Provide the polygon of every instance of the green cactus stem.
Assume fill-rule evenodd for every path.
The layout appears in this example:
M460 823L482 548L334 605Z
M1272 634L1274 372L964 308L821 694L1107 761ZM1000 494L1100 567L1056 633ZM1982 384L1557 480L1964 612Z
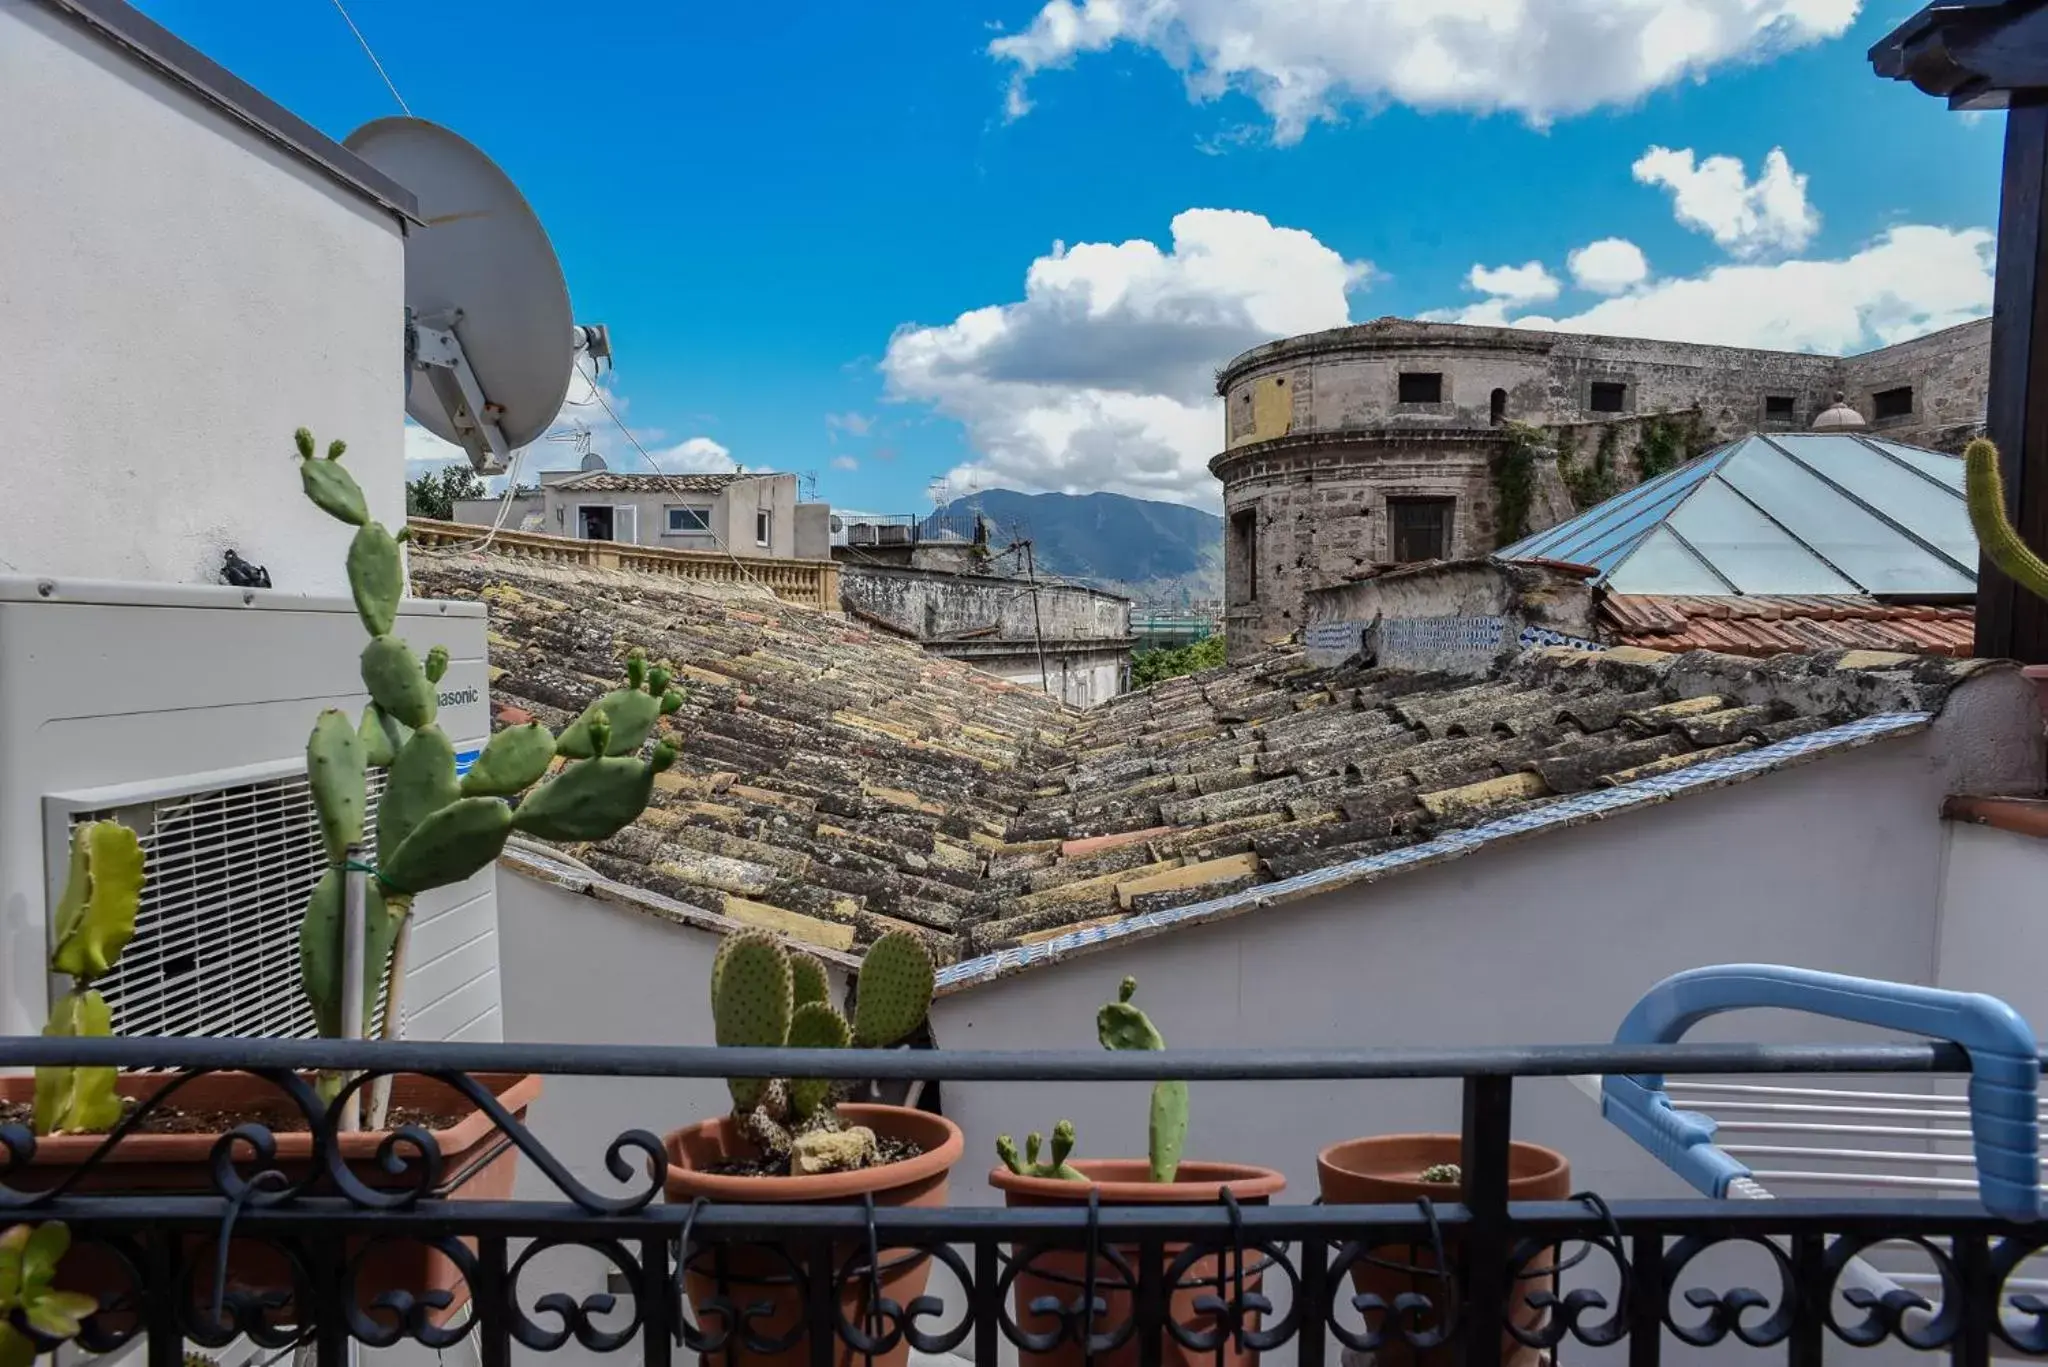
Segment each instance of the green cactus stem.
M83 1320L99 1309L99 1299L92 1294L58 1289L55 1284L59 1266L70 1246L69 1228L58 1221L38 1225L16 1224L0 1233L0 1367L30 1367L38 1352L36 1343L22 1327L45 1339L70 1340L80 1333Z
M1019 1175L1085 1183L1091 1179L1067 1162L1075 1143L1075 1130L1071 1120L1063 1119L1056 1123L1052 1136L1049 1162L1041 1163L1037 1160L1042 1137L1037 1131L1027 1134L1024 1156L1020 1159L1014 1142L1009 1135L999 1135L997 1141L998 1156L1011 1171Z
M404 586L403 562L398 540L380 524L366 520L353 536L347 556L347 570L353 598L360 618L371 637L388 635L393 629Z
M339 458L345 450L345 442L332 442L325 460L316 458L314 438L308 429L300 428L295 434L303 489L309 499L329 515L349 525L360 527L370 521L367 505L362 491L348 471L340 465Z
M660 717L676 712L684 702L681 693L665 689L670 673L663 667L648 668L644 650L634 649L627 658L628 687L605 694L590 705L574 724L564 730L557 741L557 753L568 758L582 759L636 754L649 736ZM608 739L600 743L591 728L600 718L610 727ZM663 686L649 690L642 686L657 679Z
M828 1003L830 994L829 983L824 965L813 955L802 951L792 951L790 955L792 972L794 1002L798 1008L811 1003Z
M727 940L714 964L712 1011L716 1044L726 1047L782 1047L787 1041L793 1010L793 990L788 956L771 934L750 930ZM737 1109L744 1111L756 1106L771 1080L754 1078L734 1078L727 1081Z
M877 938L864 955L858 980L853 1029L853 1042L861 1048L891 1048L916 1031L927 1017L934 989L935 971L928 951L918 937L907 932L894 931Z
M669 767L677 757L674 748L664 741L645 761L626 756L586 760L570 766L522 800L512 818L515 829L542 839L560 841L591 841L605 839L632 822L650 801L655 775Z
M544 777L555 756L555 738L545 727L536 721L500 730L490 738L482 752L459 783L461 796L516 796Z
M324 1038L341 1038L342 1009L344 913L347 873L342 865L329 865L317 883L301 923L300 948L301 986L314 1015L316 1028ZM377 879L366 879L363 972L363 1017L366 1022L373 1016L378 993L405 914L409 909L409 898L388 898Z
M791 1017L785 1045L794 1049L845 1049L851 1041L851 1027L838 1011L824 1002L812 1001L797 1007ZM792 1115L800 1122L810 1119L829 1101L834 1084L831 1079L815 1078L793 1079L788 1080L787 1091Z
M133 936L144 878L144 856L137 833L112 820L81 824L73 830L67 880L52 920L54 945L51 966L82 984L108 973Z
M461 882L492 863L500 855L514 825L511 809L499 798L460 798L425 817L393 852L380 854L379 880L392 892L410 895Z
M366 761L359 732L344 713L333 708L321 711L307 744L307 769L328 862L341 862L348 847L362 843L366 808Z
M67 1067L46 1065L35 1070L31 1123L37 1134L102 1133L119 1124L124 1106L116 1091L117 1073L112 1067ZM99 992L89 989L60 996L53 1005L43 1035L55 1038L112 1037L111 1011Z
M2008 577L2038 598L2048 599L2048 564L2027 546L2008 518L1998 448L1987 439L1977 438L1964 448L1966 501L1971 524L1985 556Z
M1151 1097L1149 1132L1149 1161L1151 1180L1162 1183L1172 1182L1177 1173L1185 1143L1188 1120L1188 1095L1185 1081L1161 1081L1154 1084ZM1142 1010L1131 1003L1137 985L1132 977L1124 977L1120 986L1118 1001L1104 1005L1098 1012L1098 1037L1105 1048L1113 1050L1164 1050L1164 1038Z
M367 690L378 707L404 725L415 728L427 725L435 716L435 692L417 657L403 640L393 635L373 637L362 653L360 661L361 676Z
M387 862L408 837L430 815L453 804L462 795L454 774L455 754L452 742L436 724L414 730L391 764L377 815L378 851Z

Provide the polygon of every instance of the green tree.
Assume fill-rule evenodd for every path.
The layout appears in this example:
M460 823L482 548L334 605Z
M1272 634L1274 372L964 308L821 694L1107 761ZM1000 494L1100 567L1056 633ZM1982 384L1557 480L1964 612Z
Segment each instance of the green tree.
M407 515L442 520L454 520L454 503L458 500L484 497L487 491L483 481L468 465L457 463L424 474L406 484Z
M1132 668L1132 688L1139 688L1167 679L1218 667L1225 663L1225 637L1219 634L1177 649L1156 649L1138 653L1134 658Z

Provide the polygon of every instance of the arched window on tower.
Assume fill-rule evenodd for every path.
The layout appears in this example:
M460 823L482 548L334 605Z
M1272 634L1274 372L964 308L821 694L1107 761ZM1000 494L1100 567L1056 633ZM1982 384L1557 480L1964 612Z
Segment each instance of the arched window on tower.
M1504 422L1507 402L1507 391L1503 388L1496 388L1491 392L1490 403L1490 421L1492 425L1499 426Z

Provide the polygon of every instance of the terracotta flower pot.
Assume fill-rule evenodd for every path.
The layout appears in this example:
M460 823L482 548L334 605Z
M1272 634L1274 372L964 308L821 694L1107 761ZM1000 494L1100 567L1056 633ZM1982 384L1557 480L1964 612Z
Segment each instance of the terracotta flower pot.
M1241 1205L1264 1205L1285 1187L1285 1177L1270 1169L1246 1165L1183 1161L1173 1184L1151 1182L1147 1160L1076 1160L1072 1165L1092 1180L1087 1183L1020 1175L1000 1166L990 1173L990 1183L1004 1192L1008 1207L1086 1205L1093 1186L1102 1205L1214 1205L1226 1186ZM1049 1295L1065 1306L1080 1298L1087 1271L1087 1254L1078 1250L1051 1250L1038 1254L1015 1281L1014 1317L1026 1333L1050 1333L1062 1327L1056 1317L1029 1311L1032 1301ZM1198 1297L1216 1294L1215 1278L1235 1274L1218 1256L1205 1256L1192 1263L1170 1295L1172 1321L1191 1333L1206 1334L1219 1328L1215 1317L1194 1308ZM1090 1363L1095 1367L1133 1367L1140 1359L1136 1336L1114 1351L1088 1358L1079 1344L1065 1340L1044 1353L1019 1352L1019 1363L1045 1367ZM1096 1258L1097 1294L1106 1306L1099 1332L1111 1332L1135 1312L1131 1290L1110 1288L1126 1285L1126 1274L1107 1258ZM1235 1367L1256 1363L1258 1354L1226 1344L1220 1352L1196 1353L1168 1336L1163 1341L1162 1362L1187 1367L1202 1364ZM1133 1274L1142 1274L1136 1245L1114 1246ZM1162 1277L1188 1245L1171 1243L1162 1249ZM1245 1291L1255 1291L1262 1280L1251 1261L1244 1272Z
M1393 1204L1410 1205L1423 1196L1446 1203L1460 1200L1460 1189L1452 1184L1422 1182L1419 1175L1429 1167L1461 1161L1461 1137L1454 1134L1408 1134L1355 1139L1330 1146L1318 1155L1319 1188L1324 1203L1346 1205ZM1353 1266L1352 1279L1357 1292L1375 1295L1390 1307L1397 1296L1410 1291L1427 1297L1439 1311L1435 1322L1441 1324L1443 1289L1432 1248L1390 1245L1374 1250L1374 1256L1417 1270L1403 1271L1362 1263ZM1519 1201L1567 1199L1572 1191L1569 1163L1562 1155L1541 1146L1516 1140L1510 1150L1509 1199ZM1413 1349L1389 1325L1390 1340L1375 1354L1375 1367L1450 1367L1457 1360L1457 1341L1430 1350ZM1525 1303L1528 1294L1542 1285L1541 1279L1527 1277L1514 1283L1512 1317L1526 1332L1541 1326L1543 1314ZM1505 1335L1502 1359L1511 1367L1535 1367L1546 1355ZM1444 1241L1447 1260L1456 1268L1461 1242L1447 1232ZM1546 1252L1524 1269L1524 1274L1549 1268L1553 1254Z
M879 1136L914 1141L923 1151L915 1158L852 1172L796 1177L721 1176L704 1170L732 1158L756 1156L730 1115L670 1132L664 1140L668 1158L664 1197L683 1204L700 1197L721 1203L858 1203L870 1193L878 1206L940 1206L946 1201L950 1169L964 1151L963 1133L950 1120L927 1112L897 1106L847 1103L837 1109L848 1125L866 1126ZM748 1332L763 1339L779 1339L804 1330L804 1288L790 1279L792 1266L803 1267L804 1250L791 1247L789 1263L775 1252L757 1247L737 1246L700 1252L684 1275L688 1293L699 1324L714 1334L728 1327L715 1312L707 1318L703 1307L720 1296L742 1309L766 1302L769 1314L748 1321ZM881 1296L903 1307L925 1291L931 1260L922 1254L882 1249ZM839 1290L839 1315L858 1326L868 1310L869 1279L863 1275L849 1279ZM809 1338L804 1333L788 1350L775 1354L739 1353L737 1360L752 1364L808 1364ZM909 1348L902 1343L872 1360L881 1367L904 1367ZM867 1363L841 1340L834 1343L834 1363ZM859 1250L848 1244L833 1248L834 1267L843 1267Z
M461 1116L456 1124L431 1131L444 1163L434 1195L442 1199L506 1200L511 1198L517 1171L517 1149L484 1113L448 1085L426 1077L399 1075L392 1079L392 1107ZM82 1176L76 1191L214 1194L211 1154L222 1133L132 1133ZM366 1309L384 1292L451 1293L451 1305L434 1317L444 1322L466 1303L470 1293L451 1259L425 1245L402 1241L366 1243L351 1239L348 1254L365 1253L356 1281L358 1303ZM168 1103L188 1112L217 1112L243 1121L301 1120L297 1107L268 1081L248 1073L200 1075L179 1087ZM19 1191L47 1190L91 1160L106 1135L42 1136L30 1164L9 1180ZM260 1294L293 1291L290 1264L274 1246L252 1239L232 1238L227 1266L227 1290ZM114 1256L104 1248L79 1244L66 1258L59 1283L90 1294L130 1295L139 1290ZM413 1183L383 1171L376 1155L389 1130L340 1135L341 1152L354 1178L372 1189L408 1189ZM187 1238L179 1263L190 1270L190 1301L208 1307L214 1294L215 1240L210 1234ZM512 1115L521 1119L542 1088L538 1075L473 1074ZM274 1167L296 1182L312 1168L312 1133L277 1132ZM123 1074L116 1089L124 1097L146 1099L172 1086L175 1075ZM33 1098L32 1076L0 1077L0 1101L27 1102ZM275 1322L291 1323L290 1307L271 1312ZM332 1194L332 1183L323 1177L311 1191ZM252 1154L239 1165L245 1176L255 1170Z

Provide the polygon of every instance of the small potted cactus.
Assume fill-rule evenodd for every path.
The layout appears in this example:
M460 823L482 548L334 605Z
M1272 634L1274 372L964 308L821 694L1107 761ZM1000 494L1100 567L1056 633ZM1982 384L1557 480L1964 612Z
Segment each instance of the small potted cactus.
M938 1206L946 1200L950 1169L965 1147L958 1127L939 1115L906 1107L850 1101L848 1085L821 1079L728 1078L732 1112L668 1133L665 1195L670 1202L783 1203L858 1203L870 1198L879 1206ZM851 1020L832 1005L825 966L805 951L790 952L767 931L746 931L725 939L714 958L710 983L716 1042L721 1047L816 1049L895 1047L925 1023L935 981L932 960L920 939L904 932L886 933L868 948L857 977ZM742 1331L705 1308L716 1298L744 1307L767 1304L768 1314L748 1318L744 1332L767 1341L797 1336L785 1351L769 1355L741 1351L736 1361L795 1365L812 1361L804 1328L804 1287L792 1274L804 1264L808 1248L712 1247L685 1250L687 1290L701 1326L711 1333ZM931 1268L925 1254L882 1251L881 1296L905 1308L923 1292ZM840 1314L847 1322L885 1333L869 1302L870 1278L856 1266L839 1288ZM884 1367L902 1367L909 1348L903 1342L871 1359ZM834 1266L843 1270L867 1251L849 1246L833 1249Z
M1010 1135L998 1136L1000 1164L989 1178L1011 1207L1087 1204L1092 1190L1102 1206L1146 1204L1187 1205L1217 1203L1226 1188L1239 1204L1265 1204L1285 1187L1284 1176L1270 1169L1248 1165L1182 1160L1188 1122L1188 1089L1184 1080L1155 1082L1151 1096L1148 1159L1071 1160L1076 1138L1072 1122L1063 1118L1054 1127L1047 1161L1040 1161L1041 1134L1028 1134L1021 1156ZM1136 1337L1109 1351L1090 1353L1078 1336L1111 1334L1135 1313L1129 1277L1141 1275L1138 1247L1118 1245L1114 1251L1124 1266L1099 1256L1094 1269L1101 1311L1088 1322L1080 1315L1088 1270L1086 1253L1068 1250L1036 1251L1015 1281L1015 1322L1026 1335L1063 1335L1042 1351L1019 1350L1019 1363L1047 1367L1087 1363L1102 1367L1132 1367L1141 1359ZM1170 1316L1190 1337L1227 1333L1227 1327L1214 1313L1197 1308L1202 1297L1216 1295L1220 1275L1233 1296L1239 1271L1246 1296L1257 1295L1262 1280L1255 1250L1239 1268L1239 1254L1207 1255L1191 1260L1170 1289ZM1125 977L1116 1000L1099 1009L1097 1020L1099 1042L1111 1050L1164 1050L1164 1037L1133 1000L1136 979ZM1207 1352L1186 1347L1169 1335L1163 1343L1162 1361L1171 1364L1252 1364L1258 1353L1229 1337ZM1169 1244L1162 1249L1160 1275L1169 1275L1187 1247ZM1256 1311L1246 1316L1245 1329L1256 1330L1260 1319Z
M1450 1204L1462 1200L1461 1135L1444 1133L1376 1135L1330 1145L1318 1155L1319 1192L1326 1205L1401 1205L1411 1209L1422 1198ZM1377 1297L1388 1308L1403 1294L1413 1293L1427 1298L1436 1311L1409 1325L1420 1330L1440 1325L1445 1285L1432 1247L1390 1245L1369 1250L1375 1261L1354 1263L1351 1272L1355 1292ZM1571 1195L1571 1173L1566 1157L1541 1145L1513 1140L1509 1160L1509 1200L1565 1200ZM1418 1350L1404 1341L1390 1315L1374 1312L1373 1325L1387 1336L1375 1355L1376 1367L1452 1367L1458 1358L1456 1343ZM1545 1313L1527 1304L1529 1294L1547 1287L1555 1253L1548 1250L1519 1270L1509 1314L1526 1333L1541 1327ZM1502 1361L1512 1367L1536 1367L1547 1355L1505 1335ZM1447 1263L1456 1268L1461 1241L1447 1233L1443 1241Z
M359 670L370 701L359 722L332 708L319 714L307 743L307 770L327 862L300 924L301 985L323 1038L361 1037L383 997L387 1038L401 1023L410 912L418 895L464 881L493 862L514 830L554 841L601 840L632 823L650 799L654 776L676 758L667 740L639 755L660 719L681 707L668 671L630 653L625 687L600 697L558 738L537 722L498 731L466 773L458 776L452 742L436 723L436 687L449 661L439 646L422 661L393 631L405 583L398 535L369 520L363 492L341 463L341 441L319 458L311 433L300 429L295 440L304 490L313 503L356 530L346 557L353 600L368 635ZM88 1189L212 1190L211 1153L224 1132L248 1121L278 1126L275 1166L295 1180L310 1172L315 1145L296 1108L271 1082L242 1074L117 1076L112 1069L44 1068L32 1079L0 1079L0 1121L31 1126L37 1139L30 1169L11 1180L29 1190L94 1161L112 1130L128 1128L86 1180ZM342 1106L340 1148L354 1176L367 1187L404 1187L417 1174L387 1172L378 1158L390 1119L429 1131L442 1158L438 1195L463 1199L508 1199L518 1154L485 1113L448 1085L426 1078L382 1079L355 1090L339 1075L315 1078L320 1095ZM72 984L53 1004L46 1035L111 1035L111 1012L92 984L112 967L134 933L146 862L136 833L110 820L74 830L68 882L53 916L52 970ZM392 1289L439 1301L444 1316L466 1292L451 1262L425 1246L394 1242L375 1245L357 1280L363 1304ZM238 1240L227 1269L231 1288L262 1291L290 1288L289 1271L274 1251ZM360 998L345 1001L345 905L350 874L362 875L364 908ZM503 1108L520 1117L541 1089L537 1076L478 1075ZM367 770L388 771L373 831L367 829ZM148 1115L129 1119L136 1102L169 1093Z

